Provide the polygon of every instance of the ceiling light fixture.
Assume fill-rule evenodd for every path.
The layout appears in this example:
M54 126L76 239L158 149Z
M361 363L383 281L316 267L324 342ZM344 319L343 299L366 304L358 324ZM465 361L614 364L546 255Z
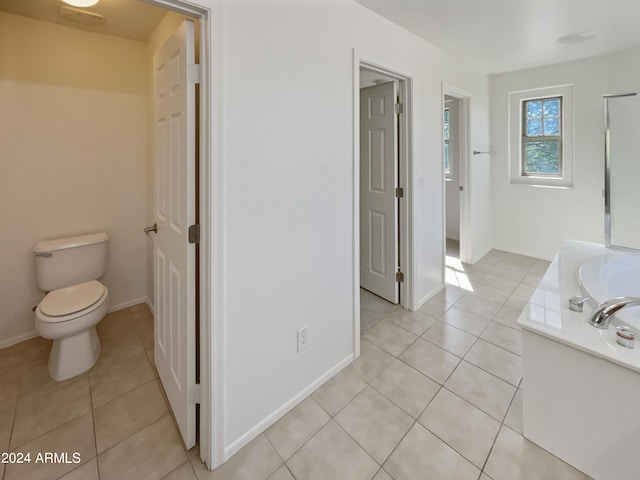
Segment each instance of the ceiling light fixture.
M557 41L560 44L566 44L564 45L572 44L576 44L586 42L591 40L595 38L596 34L587 31L585 32L581 32L565 35L558 38Z
M63 2L72 6L84 8L89 7L96 5L99 1L100 0L62 0Z

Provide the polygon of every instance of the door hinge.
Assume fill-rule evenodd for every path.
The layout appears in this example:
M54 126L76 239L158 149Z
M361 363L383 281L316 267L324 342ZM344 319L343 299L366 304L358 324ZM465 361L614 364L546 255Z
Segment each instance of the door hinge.
M200 404L201 402L201 385L199 384L195 384L190 387L189 392L189 402L192 404Z
M404 196L404 189L401 187L397 187L395 190L395 194L396 198L403 198Z
M399 270L396 274L396 282L400 282L400 283L404 282L404 273L400 271Z
M463 191L464 190L463 186L459 186L459 191Z
M199 244L200 242L200 226L199 224L195 224L188 227L188 240L190 244Z
M201 72L200 65L198 64L189 64L187 67L187 78L189 82L195 84L199 84L201 81Z
M394 107L395 108L395 112L396 114L400 114L403 113L403 104L401 103L396 103Z

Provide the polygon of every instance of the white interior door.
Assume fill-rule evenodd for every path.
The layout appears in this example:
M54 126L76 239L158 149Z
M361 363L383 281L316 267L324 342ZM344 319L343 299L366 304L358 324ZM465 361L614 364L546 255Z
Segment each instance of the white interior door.
M399 291L396 276L398 264L398 207L395 189L397 185L398 170L397 127L395 108L397 93L397 86L395 81L360 89L360 281L362 287L394 303L399 302Z
M154 56L154 117L156 184L156 220L158 228L154 246L155 274L155 330L154 359L157 370L187 448L195 445L195 401L194 396L195 371L195 246L188 242L188 227L195 222L195 85L187 76L194 63L194 23L186 20Z

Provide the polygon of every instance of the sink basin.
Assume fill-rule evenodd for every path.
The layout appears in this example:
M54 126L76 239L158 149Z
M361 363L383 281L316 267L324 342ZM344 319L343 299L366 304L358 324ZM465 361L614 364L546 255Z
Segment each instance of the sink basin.
M614 297L622 297L627 296L640 297L640 253L622 252L611 252L604 255L589 258L582 263L579 270L579 283L584 294L592 298L597 303L605 301ZM640 328L640 307L628 307L617 314L619 318Z

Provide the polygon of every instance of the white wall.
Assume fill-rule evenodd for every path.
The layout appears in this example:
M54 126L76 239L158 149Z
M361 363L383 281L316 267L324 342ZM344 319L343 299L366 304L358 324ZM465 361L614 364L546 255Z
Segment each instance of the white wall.
M491 142L495 155L491 156L495 247L504 250L549 259L553 256L565 238L603 243L604 237L604 147L603 94L636 91L640 82L640 47L605 56L495 76L491 80ZM574 187L569 189L546 188L508 184L508 144L507 133L508 93L513 91L552 86L563 84L574 84Z
M413 78L413 183L407 191L413 203L414 239L414 301L424 301L443 285L442 81L472 92L472 148L488 148L488 78L471 70L439 50L350 0L279 2L235 1L223 4L222 67L223 115L224 227L224 443L228 456L276 419L336 367L351 359L354 352L354 230L353 48L359 57ZM471 181L479 187L473 189L475 242L478 254L491 248L489 201L489 164L477 162L471 170ZM296 354L296 329L309 324L311 342L306 352Z
M0 320L0 347L34 334L34 315L31 310L45 294L36 287L33 248L38 240L105 230L111 238L108 270L103 280L110 291L112 307L143 299L145 295L145 239L141 229L146 221L146 56L145 44L103 35L93 34L0 12L0 183L0 222L3 231L0 247L0 304L3 310Z

